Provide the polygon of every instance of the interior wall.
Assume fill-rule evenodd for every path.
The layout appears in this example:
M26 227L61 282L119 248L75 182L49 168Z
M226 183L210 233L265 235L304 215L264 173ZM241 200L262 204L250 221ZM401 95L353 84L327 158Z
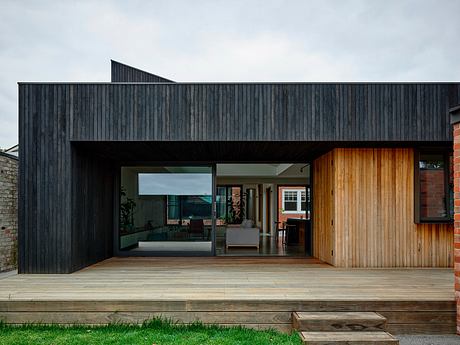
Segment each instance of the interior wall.
M286 186L287 185L299 185L303 186L309 184L310 180L308 177L303 178L285 177L243 177L221 176L217 176L216 181L217 185L243 185L243 194L247 189L252 188L256 190L256 224L262 230L264 234L269 234L274 235L275 229L275 221L277 220L278 212L278 199L277 186L280 185ZM266 188L271 187L270 214L270 227L267 229L266 220L267 215L266 210ZM261 187L261 192L259 195L259 184ZM261 202L262 209L260 210L259 204ZM258 216L261 210L262 212L261 217Z
M315 239L320 242L315 244L315 248L321 247L321 243L329 243L322 238L333 232L335 240L333 263L339 267L453 267L453 226L449 224L414 224L414 150L410 148L394 148L392 149L335 149L315 161L314 180L314 227ZM331 190L320 184L331 185L331 170L333 175ZM331 225L320 217L328 218L331 214ZM327 161L332 163L326 168ZM331 197L322 194L328 192Z

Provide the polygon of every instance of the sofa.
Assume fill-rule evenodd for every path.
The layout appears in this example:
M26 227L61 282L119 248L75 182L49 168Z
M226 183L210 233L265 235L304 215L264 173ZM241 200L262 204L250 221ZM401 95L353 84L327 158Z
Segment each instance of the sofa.
M260 230L253 226L253 220L244 220L240 226L234 226L228 225L226 231L226 247L227 249L232 246L249 247L254 247L259 248Z

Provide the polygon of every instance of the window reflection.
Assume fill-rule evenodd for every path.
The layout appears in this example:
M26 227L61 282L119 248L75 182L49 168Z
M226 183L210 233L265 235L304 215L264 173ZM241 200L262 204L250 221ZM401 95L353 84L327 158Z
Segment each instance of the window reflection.
M212 208L212 172L211 167L122 167L121 172L120 227L120 250L162 252L166 251L183 252L189 251L200 252L211 252Z

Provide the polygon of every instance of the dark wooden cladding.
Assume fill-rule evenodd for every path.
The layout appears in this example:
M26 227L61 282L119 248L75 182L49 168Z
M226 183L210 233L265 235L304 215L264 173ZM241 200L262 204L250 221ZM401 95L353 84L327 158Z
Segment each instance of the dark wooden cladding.
M36 273L70 272L71 262L71 219L71 145L68 139L70 135L68 123L68 117L71 112L71 95L68 88L64 85L55 85L45 88L37 88L30 85L22 85L19 89L19 127L19 139L20 143L19 168L19 272Z
M167 79L159 76L124 64L113 60L111 60L111 82L152 82L156 83L157 82L161 83L168 82L174 82Z
M109 141L144 140L223 141L389 141L448 141L452 139L448 112L449 84L66 84L60 86L65 94L70 96L68 103L59 98L53 102L65 102L67 113L62 115L67 122L70 140ZM33 84L27 87L33 92L47 93L56 86L52 84Z
M459 86L450 84L234 84L189 84L185 83L117 84L50 84L21 83L19 87L19 123L20 159L19 198L19 272L24 273L64 273L73 271L112 255L113 206L116 151L114 143L133 142L126 150L147 147L155 149L151 142L161 142L164 152L179 152L180 146L168 147L167 142L235 142L235 145L217 145L211 155L216 162L223 157L216 148L224 149L228 160L239 160L233 151L238 147L242 157L251 150L247 143L258 141L260 150L252 149L252 157L262 159L255 153L265 152L266 161L271 160L274 142L278 142L278 154L292 150L288 142L298 142L290 158L300 160L309 155L299 147L305 142L305 147L319 154L333 147L385 143L396 143L400 146L409 145L433 145L452 141L448 110L450 100L459 100ZM96 159L91 153L91 142L98 142ZM206 146L198 144L188 148L192 152ZM130 157L126 152L123 160ZM200 159L210 156L201 154ZM197 157L188 157L193 162ZM81 142L90 144L82 147Z
M72 261L71 272L113 256L113 214L115 186L114 182L115 176L115 165L109 161L97 157L88 152L84 152L72 146L72 220Z

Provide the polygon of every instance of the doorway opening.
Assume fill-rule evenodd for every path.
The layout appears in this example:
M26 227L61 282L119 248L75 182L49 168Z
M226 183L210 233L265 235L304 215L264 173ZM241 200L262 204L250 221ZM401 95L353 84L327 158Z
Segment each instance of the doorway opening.
M117 219L115 251L117 255L142 256L250 256L303 257L311 255L310 194L310 166L306 164L270 164L266 163L222 164L210 164L205 165L129 166L121 166L119 182L120 194L117 206Z
M277 256L302 257L311 255L311 226L310 219L311 201L309 197L310 193L310 166L306 164L258 164L217 164L216 171L217 199L216 256ZM293 208L293 202L297 203L295 207L296 212L292 212ZM296 192L295 198L288 190ZM292 201L282 199L284 194L287 199Z

